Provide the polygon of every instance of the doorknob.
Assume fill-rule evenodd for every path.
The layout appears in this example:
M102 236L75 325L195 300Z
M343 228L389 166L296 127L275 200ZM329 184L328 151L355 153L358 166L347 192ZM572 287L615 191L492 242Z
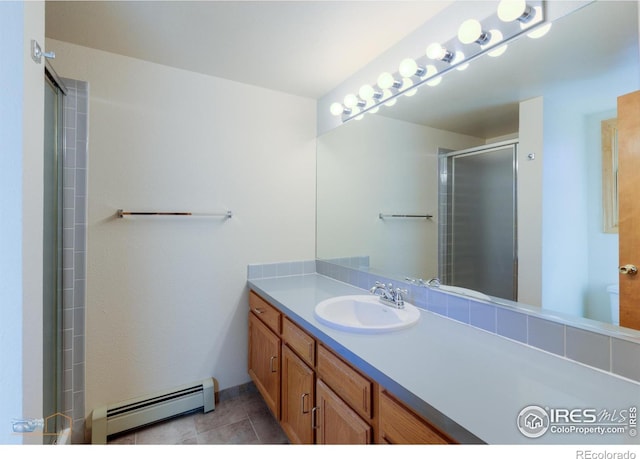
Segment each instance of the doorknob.
M628 264L623 266L619 267L619 272L620 274L631 275L635 275L639 272L636 266L632 264Z

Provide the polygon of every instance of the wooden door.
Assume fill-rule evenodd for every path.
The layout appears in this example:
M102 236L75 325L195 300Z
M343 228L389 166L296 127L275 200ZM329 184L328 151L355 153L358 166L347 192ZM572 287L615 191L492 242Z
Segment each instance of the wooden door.
M282 351L282 398L281 425L293 444L312 444L314 440L313 436L312 411L314 404L314 372L298 357L291 350L288 346L284 345Z
M276 418L280 420L280 381L281 341L279 337L275 334L253 313L249 313L249 342L248 371L256 386L262 395L266 403Z
M317 421L318 429L316 443L321 444L369 444L372 440L372 427L359 417L357 413L338 397L328 386L318 379L316 385L317 407Z
M620 280L620 325L629 328L640 329L640 274L632 273L632 269L622 269L630 265L640 268L640 90L618 98L618 194L619 216L619 261L621 269Z

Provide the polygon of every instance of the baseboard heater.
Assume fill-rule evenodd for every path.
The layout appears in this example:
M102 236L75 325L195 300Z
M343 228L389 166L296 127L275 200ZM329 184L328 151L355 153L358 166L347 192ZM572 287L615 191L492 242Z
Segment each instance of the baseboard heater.
M91 420L91 444L106 444L107 436L133 429L201 408L208 412L215 409L214 379L210 378L199 382L178 387L169 391L161 392L121 402L116 404L104 406L93 410Z

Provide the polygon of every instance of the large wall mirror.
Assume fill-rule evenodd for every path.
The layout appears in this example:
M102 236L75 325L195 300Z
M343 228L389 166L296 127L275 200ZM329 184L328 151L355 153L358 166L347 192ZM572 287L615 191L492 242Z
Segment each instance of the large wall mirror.
M586 318L605 323L614 323L609 293L618 281L618 235L603 230L601 122L616 117L617 96L640 89L640 55L638 45L638 4L634 1L598 1L587 5L556 21L547 36L536 40L524 37L512 43L501 57L482 56L461 72L449 72L437 87L423 87L412 97L402 96L395 105L347 123L317 138L317 258L327 260L350 258L363 260L362 268L396 279L446 277L451 285L462 281L462 271L503 271L514 288L502 295L485 291L499 302L501 296L553 313ZM497 170L479 158L512 143L516 153L505 153L507 174L514 173L515 186L509 190L490 177ZM513 264L505 269L494 255L500 238L494 234L506 218L513 219ZM489 267L457 260L459 273L450 275L448 263L470 247L488 253ZM474 213L476 220L468 220L462 226L466 235L451 232L453 210L464 215ZM524 134L531 145L531 135L537 136L543 154L533 154L520 144ZM487 194L469 188L474 181L495 184ZM516 205L511 216L487 210L492 205L502 211ZM533 180L525 174L534 164L540 174ZM417 215L422 217L379 218L383 215ZM481 292L481 283L470 287ZM538 119L537 129L528 125Z

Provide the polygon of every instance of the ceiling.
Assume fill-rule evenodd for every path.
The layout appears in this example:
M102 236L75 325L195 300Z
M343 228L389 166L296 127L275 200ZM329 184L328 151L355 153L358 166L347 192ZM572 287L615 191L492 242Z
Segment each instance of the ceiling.
M377 56L417 28L453 1L442 1L216 1L47 1L45 27L46 37L161 64L315 99L320 98Z
M60 1L46 0L46 37L97 49L310 98L319 99L453 2L449 1L266 1ZM406 97L391 109L385 107L381 114L437 128L484 138L498 137L518 130L518 102L541 94L541 89L557 82L586 78L595 71L602 72L624 60L638 59L638 2L599 1L557 22L546 37L536 40L521 38L500 58L483 58L473 62L468 71L450 73L437 88L422 88L409 102Z

